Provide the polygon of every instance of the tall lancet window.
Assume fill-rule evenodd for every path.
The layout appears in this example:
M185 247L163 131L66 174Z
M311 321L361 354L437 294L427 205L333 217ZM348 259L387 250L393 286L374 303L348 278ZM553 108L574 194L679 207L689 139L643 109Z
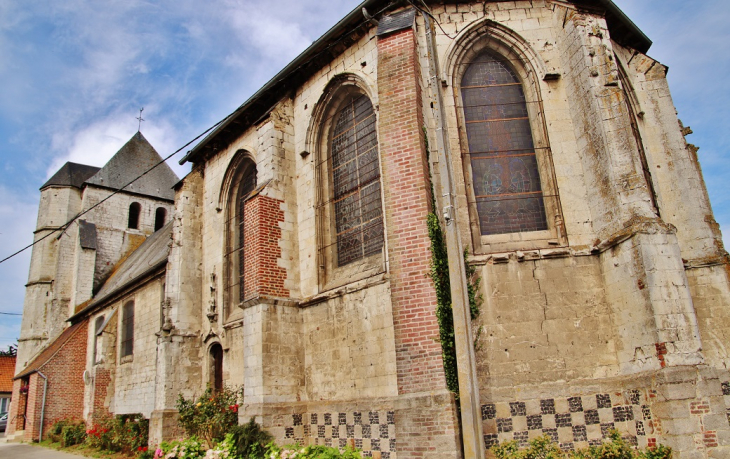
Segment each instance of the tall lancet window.
M522 83L509 62L491 51L482 51L468 66L461 81L461 90L474 192L481 234L485 236L499 234L548 230L542 187L529 116Z
M244 286L245 266L244 261L246 253L245 234L245 203L256 187L257 171L254 162L248 158L243 158L237 168L230 189L227 214L227 241L226 250L227 280L226 284L228 301L228 315L234 311L233 307L243 301L245 295Z
M383 245L383 228L378 147L376 128L376 119L372 104L366 95L357 94L348 97L335 115L335 125L332 132L330 145L337 254L337 266L343 266L371 255L381 252Z

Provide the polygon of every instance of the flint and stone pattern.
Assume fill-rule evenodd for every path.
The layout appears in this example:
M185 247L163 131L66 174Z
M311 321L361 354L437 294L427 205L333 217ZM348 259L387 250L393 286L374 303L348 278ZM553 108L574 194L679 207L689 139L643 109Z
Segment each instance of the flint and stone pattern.
M355 411L353 412L326 412L293 414L289 426L285 427L285 441L291 443L323 445L344 449L348 445L362 450L363 456L368 457L378 456L374 452L378 453L382 459L396 459L396 444L395 415L394 411Z
M654 426L649 402L651 395L644 391L632 390L619 394L603 393L565 398L493 403L484 404L481 408L485 446L489 448L501 442L516 440L522 448L527 446L529 441L543 435L548 436L564 450L573 450L599 444L607 438L611 429L617 429L630 444L646 446L654 432Z

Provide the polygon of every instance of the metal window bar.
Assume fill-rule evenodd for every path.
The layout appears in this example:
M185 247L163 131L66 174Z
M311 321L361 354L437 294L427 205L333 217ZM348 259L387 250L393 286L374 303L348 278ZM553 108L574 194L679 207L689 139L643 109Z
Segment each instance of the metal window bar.
M468 139L469 159L471 163L472 180L481 234L485 235L544 230L548 228L538 164L522 85L517 75L502 58L486 50L470 63L463 75L461 88L463 103L462 107ZM493 109L483 110L485 100Z
M343 266L377 252L382 248L383 242L382 215L379 162L375 124L375 115L370 100L363 96L351 98L338 113L330 145L331 167L331 177L333 188L332 199L328 202L334 204L335 226L335 236L337 247L337 266Z

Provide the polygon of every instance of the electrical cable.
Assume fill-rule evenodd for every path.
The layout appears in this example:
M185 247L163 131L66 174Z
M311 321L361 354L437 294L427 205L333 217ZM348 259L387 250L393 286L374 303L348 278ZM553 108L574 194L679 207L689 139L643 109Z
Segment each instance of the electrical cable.
M235 111L207 129L178 149L142 173L120 188L116 189L108 196L89 208L79 213L63 225L57 228L49 230L50 232L37 240L8 256L0 260L0 264L16 256L44 240L54 234L58 232L64 233L70 226L74 222L84 215L102 204L162 164L217 127L233 116L236 112Z

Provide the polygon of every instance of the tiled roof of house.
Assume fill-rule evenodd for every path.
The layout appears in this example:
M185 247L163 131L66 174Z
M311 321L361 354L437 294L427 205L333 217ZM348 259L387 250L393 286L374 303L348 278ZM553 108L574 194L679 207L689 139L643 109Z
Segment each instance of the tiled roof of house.
M16 357L14 356L0 356L0 392L12 392L13 380L13 376L15 371Z
M66 329L41 352L29 365L16 376L12 379L18 379L29 375L39 370L55 356L63 347L79 330L84 330L83 326L87 320L84 320Z

